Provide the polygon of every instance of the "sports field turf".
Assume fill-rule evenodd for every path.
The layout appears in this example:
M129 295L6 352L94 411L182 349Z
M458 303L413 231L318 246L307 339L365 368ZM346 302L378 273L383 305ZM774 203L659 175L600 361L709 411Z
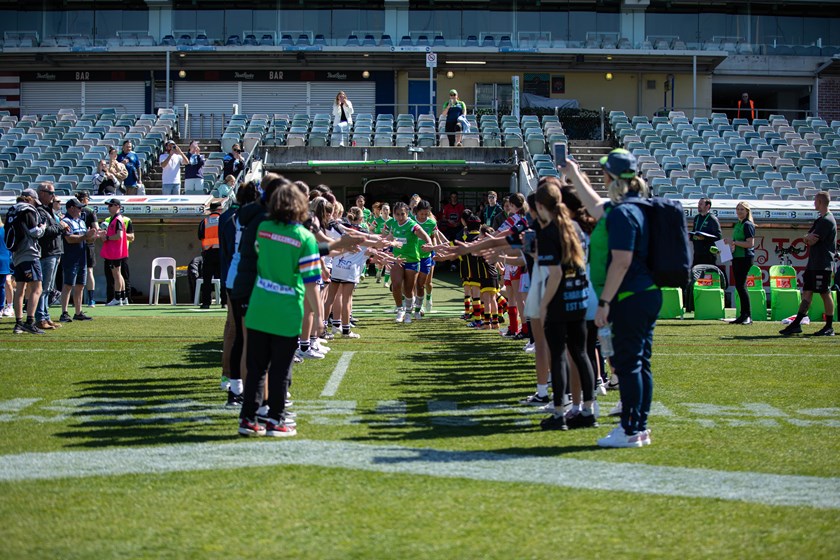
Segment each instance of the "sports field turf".
M385 289L368 278L356 294L359 340L335 340L328 358L295 366L292 391L300 435L290 439L247 439L236 437L236 411L225 409L219 385L223 312L143 305L93 310L94 322L73 323L45 336L11 335L12 320L0 321L0 387L0 558L710 558L840 558L840 338L779 338L775 322L736 327L717 322L663 321L657 326L653 361L656 386L651 447L603 451L594 445L614 424L605 414L618 399L617 391L602 397L600 429L541 433L535 410L517 403L534 388L533 359L521 351L524 344L464 327L460 292L445 278L436 282L435 313L411 325L395 325Z

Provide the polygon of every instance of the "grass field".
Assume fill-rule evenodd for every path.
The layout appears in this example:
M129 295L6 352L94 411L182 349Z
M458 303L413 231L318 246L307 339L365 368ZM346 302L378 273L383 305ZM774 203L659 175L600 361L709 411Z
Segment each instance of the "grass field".
M394 325L385 289L367 280L357 292L360 340L335 340L326 359L295 366L292 390L300 435L286 440L245 439L236 437L236 412L225 408L219 386L223 311L200 312L189 307L96 308L93 322L70 324L43 337L11 335L11 319L0 322L0 383L0 558L474 558L791 558L840 558L840 347L836 338L779 338L774 322L739 328L717 322L663 321L657 326L653 361L656 386L651 447L603 451L594 445L616 422L604 416L599 429L541 433L536 412L517 403L534 388L533 362L519 343L463 326L460 292L444 278L436 283L434 314L411 325ZM616 391L601 398L603 413L619 399Z

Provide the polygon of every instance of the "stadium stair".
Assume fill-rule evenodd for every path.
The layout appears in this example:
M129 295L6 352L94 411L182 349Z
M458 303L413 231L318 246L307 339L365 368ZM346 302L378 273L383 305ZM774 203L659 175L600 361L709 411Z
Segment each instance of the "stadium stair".
M152 171L144 177L144 185L146 188L146 194L151 195L158 195L162 194L162 174L160 164L152 166ZM196 139L201 150L201 154L204 155L208 162L212 162L211 155L221 153L221 144L219 139ZM178 145L185 155L188 155L188 150L189 144L192 140L185 141L179 138L176 138ZM215 179L223 179L220 172ZM205 182L209 179L205 170ZM183 168L182 170L182 193L183 191Z
M593 186L597 192L603 196L606 196L603 173L600 163L600 159L611 151L615 147L606 142L575 140L569 140L569 151L579 163L581 169L586 172Z

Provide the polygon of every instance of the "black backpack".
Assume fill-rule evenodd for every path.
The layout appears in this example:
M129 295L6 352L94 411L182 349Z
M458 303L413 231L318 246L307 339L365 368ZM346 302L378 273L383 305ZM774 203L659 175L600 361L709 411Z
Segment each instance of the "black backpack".
M25 233L23 230L23 213L27 211L34 211L34 209L24 208L21 212L15 204L8 211L5 220L5 226L4 241L7 249L13 253L17 250Z
M678 200L656 197L646 199L630 197L624 201L638 204L643 210L647 220L649 231L648 264L655 283L659 288L668 287L685 288L691 281L691 262L688 238L688 230L684 209Z

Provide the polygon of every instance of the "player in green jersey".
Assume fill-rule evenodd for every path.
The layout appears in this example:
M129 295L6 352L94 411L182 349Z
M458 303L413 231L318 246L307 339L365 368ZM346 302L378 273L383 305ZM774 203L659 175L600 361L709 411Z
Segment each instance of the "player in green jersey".
M415 221L410 219L408 215L408 206L402 202L397 202L394 208L394 218L386 224L388 231L388 238L394 241L393 251L394 257L398 259L396 264L392 268L392 294L397 307L396 322L411 323L410 309L406 309L403 298L413 298L414 289L418 272L420 267L420 244L431 244L431 238Z
M390 206L386 203L380 203L378 202L373 205L374 219L373 233L377 234L384 235L385 226L390 217ZM387 289L390 285L390 269L387 265L376 266L376 283L380 283L384 274L385 286Z
M425 252L421 246L420 253L420 267L418 273L414 303L414 318L419 320L422 316L425 296L425 312L431 311L432 303L432 282L434 271L434 251ZM429 236L434 244L447 243L446 239L438 229L436 220L432 215L431 204L426 200L420 200L415 208L416 218L417 223Z

